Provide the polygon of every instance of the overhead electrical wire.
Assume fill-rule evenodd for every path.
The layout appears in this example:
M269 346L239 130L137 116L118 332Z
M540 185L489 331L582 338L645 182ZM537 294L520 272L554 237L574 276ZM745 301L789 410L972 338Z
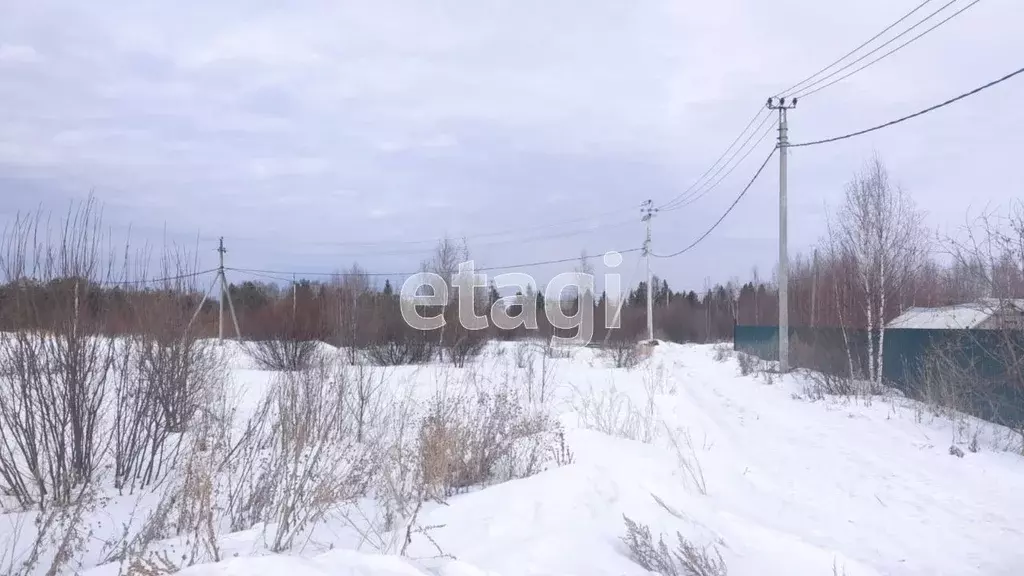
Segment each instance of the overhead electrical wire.
M857 52L897 26L919 10L934 0L924 0L924 1L872 37L855 48L821 69L786 89L776 94L775 98L784 97L789 97L805 84Z
M485 238L489 237L510 235L528 231L559 227L569 224L587 221L606 216L621 215L627 210L640 207L640 203L634 203L612 210L603 211L590 215L567 220L471 234L448 234L437 237L412 240L339 241L321 241L294 239L290 239L291 243L304 245L339 246L347 246L360 248L380 246L384 247L389 246L426 244L433 245L447 238L453 240ZM268 241L264 238L224 235L230 239L245 241ZM498 242L506 242L518 241L515 237ZM216 238L205 238L209 240L216 240ZM433 250L432 245L428 251Z
M750 120L739 134L722 153L709 168L687 188L668 201L658 207L659 210L663 210L672 209L675 203L685 199L685 196L693 190L704 183L705 178L716 168L757 121L766 111L763 107L759 107L758 112ZM770 117L770 112L761 123L758 128ZM756 133L756 128L753 133Z
M410 276L422 271L385 273L375 272L360 272L356 274L351 274L344 272L329 272L277 270L233 267L226 267L225 270L258 276L291 275L298 277L330 277L352 275L357 275L375 277L393 277ZM478 272L521 268L588 260L599 257L603 257L604 253L593 255L578 255L567 258L501 265L480 267L473 269ZM639 247L622 250L616 250L620 255L643 250Z
M778 123L777 118L761 135L739 160L724 174L716 181L712 182L702 191L696 192L680 204L676 205L671 208L663 209L659 209L662 211L670 211L680 209L690 205L701 199L713 190L719 185L735 171L768 135L774 130Z
M901 44L863 65L825 84L812 89L810 85L795 96L802 99L810 96L835 84L877 63L938 28L977 4L981 0L974 0L971 3ZM868 53L815 83L817 84L848 68L864 59L903 35L901 34L891 40ZM940 10L953 3L953 1L944 6ZM912 31L913 27L904 32Z
M731 212L745 195L763 171L774 154L778 147L775 147L769 154L746 186L742 190L732 203L713 225L699 237L689 245L678 251L668 254L661 255L652 252L651 256L658 258L670 258L678 256L689 251L699 244L711 234Z
M747 137L740 146L735 148L731 155L712 173L710 169L685 191L677 196L671 201L659 207L658 211L671 211L686 205L693 196L706 194L705 187L711 184L712 189L717 184L712 184L715 178L725 170L736 157L747 148L753 138L758 135L765 123L773 117L769 112ZM763 133L759 139L753 143L755 147L764 137ZM713 168L721 162L722 157L711 167ZM777 119L772 123L772 127L777 124ZM731 150L735 145L735 141L730 147ZM748 155L753 148L750 148L747 152ZM749 129L749 125L744 131L745 133ZM705 179L711 173L709 179ZM767 130L770 131L771 127Z
M353 276L386 277L408 276L417 272L390 272L386 273L362 271L355 273L343 271L328 272L308 271L300 271L252 268L236 267L225 267L226 271L236 272L265 278L291 282L291 278L284 278L283 275L299 277L336 277Z
M829 81L938 16L959 0L950 0L937 9L931 12L876 47L834 70L834 68L898 27L935 0L924 0L873 36L828 65L786 89L775 95L779 97L791 97L804 98L820 91L868 67L889 56L936 29L981 1L975 0L946 18L877 58L833 80ZM661 211L669 211L681 208L704 196L720 183L721 179L703 191L699 191L714 179L714 175L707 181L708 176L714 171L716 175L724 169L718 165L728 156L725 166L740 153L753 135L747 136L747 140L733 153L733 149L760 117L765 109L761 109L715 162L689 187L657 208ZM749 149L744 156L750 153Z
M130 285L134 286L181 280L198 277L210 273L217 272L217 268L159 278L145 279L123 280L120 281L113 280L94 282L94 284L104 285L113 287Z
M862 135L892 126L922 115L926 114L974 95L1023 73L1023 67L1002 77L987 83L970 91L919 111L873 127L834 137L787 145L792 148L812 146L839 141Z
M295 283L297 278L289 278L282 276L251 271L245 271L244 274L268 280L274 280L286 283ZM227 271L241 271L233 268L226 268ZM342 276L347 275L344 273L340 273L337 275Z
M517 264L476 268L477 271L488 271L510 269L554 264L565 263L602 257L607 251L603 253L591 255L578 255L574 257L559 259ZM612 250L620 254L624 254L641 251L642 247L638 247L622 250Z
M535 236L498 240L487 242L474 243L473 247L499 246L509 244L525 244L557 239L586 235L622 226L626 224L635 222L635 218L621 219L604 223L588 228L565 231ZM416 248L375 251L343 252L331 252L331 256L342 257L367 257L427 254L436 250L436 245ZM438 243L441 239L433 241Z

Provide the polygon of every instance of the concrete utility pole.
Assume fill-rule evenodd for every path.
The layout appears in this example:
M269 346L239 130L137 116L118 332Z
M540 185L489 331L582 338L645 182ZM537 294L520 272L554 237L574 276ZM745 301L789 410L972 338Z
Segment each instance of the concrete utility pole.
M233 303L230 296L229 285L226 279L224 264L224 255L227 251L223 242L223 237L220 237L218 249L219 257L219 263L218 274L220 279L221 291L221 297L219 300L219 333L218 337L219 341L223 341L224 317L224 300L228 302L234 329L238 340L241 340L240 331Z
M778 144L780 160L779 211L779 362L781 372L786 373L789 369L788 264L787 233L787 160L788 138L787 110L795 108L797 101L794 97L788 104L785 97L775 99L770 97L767 102L768 109L779 111L779 120L778 124L779 134Z
M211 297L215 288L219 286L220 290L220 296L218 304L219 308L218 341L223 342L224 322L224 301L227 300L233 323L237 339L241 340L240 331L233 303L230 296L229 285L226 280L224 261L224 255L227 251L223 242L223 236L219 240L217 251L219 254L219 264L212 284L201 300L194 314L190 320L188 325L190 328L199 315L207 299Z
M652 200L648 199L642 205L641 209L642 217L642 221L646 223L646 236L643 248L643 252L646 264L647 290L646 300L647 316L648 340L654 340L653 327L653 316L652 277L650 265L650 260L651 252L650 248L651 240L651 220L654 214L658 212L658 209L654 208Z
M226 252L223 242L223 237L220 237L217 251L219 254L219 260L218 275L220 280L221 292L218 302L218 312L219 316L218 327L218 341L223 341L224 310L224 304L225 296L228 292L225 286L224 277L224 255Z

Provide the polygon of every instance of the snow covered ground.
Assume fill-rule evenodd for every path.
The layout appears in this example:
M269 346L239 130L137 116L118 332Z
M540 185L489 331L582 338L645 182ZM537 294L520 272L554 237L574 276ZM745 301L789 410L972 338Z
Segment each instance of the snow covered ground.
M315 529L306 546L286 556L266 553L259 527L218 537L225 561L196 565L179 572L189 576L263 575L315 576L338 575L410 576L417 575L637 575L649 573L631 560L624 542L624 515L647 526L673 546L677 532L698 546L716 546L733 576L1018 575L1024 568L1024 458L1005 449L1013 434L969 418L940 416L899 396L811 401L804 392L809 380L798 373L784 377L742 376L734 356L717 361L714 347L662 343L633 369L613 368L592 349L575 350L570 358L550 360L544 368L556 385L550 403L567 430L565 438L574 460L532 476L477 489L423 509L420 526L440 526L414 538L405 557L379 555L351 524L334 515ZM459 372L493 376L513 370L516 343L493 343L481 358ZM271 379L269 373L252 370L239 355L233 370L234 382L252 407ZM441 367L398 368L392 381L425 397L431 395ZM82 571L90 576L117 575L118 565L96 566L98 554L86 554ZM128 506L115 501L107 511L107 526L120 524ZM953 442L963 449L963 458L949 454ZM7 525L0 517L0 544ZM978 451L968 449L976 435Z

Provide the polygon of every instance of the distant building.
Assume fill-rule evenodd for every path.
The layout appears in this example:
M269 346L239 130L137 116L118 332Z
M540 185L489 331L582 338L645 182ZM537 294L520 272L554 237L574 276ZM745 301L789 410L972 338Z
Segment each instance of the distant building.
M1003 300L988 298L976 302L940 307L913 307L906 310L899 316L886 325L886 329L952 330L996 330L1001 329L1024 330L1024 299L1011 299Z

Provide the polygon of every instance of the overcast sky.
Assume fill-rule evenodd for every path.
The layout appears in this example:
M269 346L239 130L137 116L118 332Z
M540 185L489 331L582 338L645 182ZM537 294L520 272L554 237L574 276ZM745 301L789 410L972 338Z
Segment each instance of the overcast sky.
M0 219L40 204L57 210L92 191L106 206L106 224L158 242L165 230L176 242L199 238L204 260L212 265L216 236L227 237L229 266L324 272L348 267L353 261L376 273L415 270L439 235L466 236L478 265L492 266L638 247L644 239L638 204L648 198L662 204L685 190L719 155L771 94L787 87L865 41L920 0L867 0L853 4L812 0L544 0L202 1L154 2L0 1ZM792 151L790 162L790 253L805 250L823 233L825 206L838 200L844 183L874 151L885 160L894 179L911 192L937 230L960 225L968 210L1005 205L1024 194L1024 78L1019 77L960 103L893 128L841 143ZM911 112L978 86L1024 65L1024 4L1017 0L984 0L939 29L867 70L802 101L790 115L790 138L795 142L857 130ZM677 258L653 261L654 271L679 288L700 288L705 279L747 278L755 265L768 278L777 259L778 168L774 160L729 218L698 249ZM773 133L722 185L684 209L660 214L653 223L654 250L665 254L691 243L722 213L773 146ZM526 269L542 280L572 265ZM629 254L622 268L627 280L636 266L636 254ZM936 0L919 13L926 14L949 0ZM955 0L951 12L970 0Z

